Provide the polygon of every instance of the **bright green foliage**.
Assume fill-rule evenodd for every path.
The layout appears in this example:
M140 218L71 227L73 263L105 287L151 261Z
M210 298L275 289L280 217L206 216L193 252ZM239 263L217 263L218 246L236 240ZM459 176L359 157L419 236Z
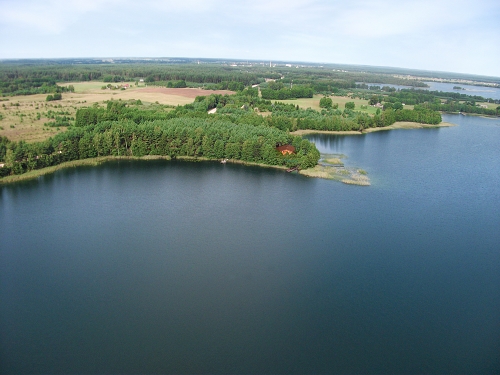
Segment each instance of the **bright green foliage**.
M132 120L106 121L81 127L73 127L49 140L42 143L9 142L2 139L2 145L0 149L9 169L1 172L18 174L68 161L98 156L117 155L143 156L148 155L190 156L197 157L236 159L272 165L291 165L306 168L314 166L319 159L319 153L313 144L276 128L263 125L237 125L229 121L212 117L202 118L183 117L166 120L145 121L138 124ZM277 144L293 144L296 148L296 154L284 157L275 149ZM105 111L104 117L118 107L113 104Z
M279 81L275 82L270 81L268 84L267 88L262 88L261 91L262 98L265 99L283 100L297 98L312 98L314 93L313 89L307 85L294 85L291 87L285 87L284 83Z
M320 99L319 107L320 106L322 108L332 108L333 104L333 102L331 98L327 97L324 97Z
M193 103L173 108L159 105L143 106L136 101L109 101L105 109L98 106L80 109L76 113L75 126L47 141L39 143L10 142L5 138L0 141L0 161L5 161L5 166L0 169L0 175L16 174L57 164L61 162L108 155L125 156L168 155L174 158L181 156L203 157L213 159L227 158L272 165L296 166L307 168L317 164L319 153L314 145L300 137L291 136L288 132L303 129L346 131L388 126L397 121L412 121L434 124L441 122L441 115L428 107L441 105L439 101L417 105L411 110L402 109L401 100L384 101L388 108L372 117L365 113L354 111L354 102L347 102L345 111L340 111L330 98L323 98L321 113L312 109L300 109L297 105L274 102L259 98L257 89L248 88L233 95L210 95L196 97ZM48 112L47 116L55 120L54 124L63 123L69 125L72 120L64 113ZM276 149L276 144L291 144L297 149L295 154L283 156ZM287 90L281 81L268 89L276 92ZM217 108L216 114L207 114L212 108ZM261 112L271 112L269 116L262 116Z
M429 103L423 103L417 107L424 108L435 111L452 112L458 112L480 114L494 116L499 114L498 107L497 110L493 109L485 108L480 107L474 104L470 101L463 103L456 101L451 101L451 100L446 103L437 102Z

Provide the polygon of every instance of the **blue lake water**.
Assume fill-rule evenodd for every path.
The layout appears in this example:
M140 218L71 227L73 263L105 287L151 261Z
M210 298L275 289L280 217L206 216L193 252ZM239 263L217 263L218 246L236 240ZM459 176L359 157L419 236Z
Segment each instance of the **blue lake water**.
M385 86L397 89L397 90L406 89L410 89L414 86L397 85L395 84L377 83L366 83L366 85L371 86L378 86L381 88ZM415 87L415 89L427 89L424 87ZM362 84L365 82L356 82L356 84Z
M479 86L471 85L467 85L458 83L447 83L430 81L426 81L425 83L430 87L415 87L415 89L423 89L433 91L451 92L474 96L474 95L481 96L486 99L491 99L500 100L500 88L494 87ZM374 83L367 83L367 85L372 86L380 86L381 88L384 86L392 87L398 90L405 89L411 89L411 86L396 85L392 84ZM452 88L456 86L461 87L461 90Z
M473 95L481 96L486 99L490 98L493 99L500 100L500 88L494 87L479 86L471 85L447 83L437 82L432 81L430 82L425 82L431 87L427 88L432 91L455 92L468 95L475 96ZM456 86L461 87L461 90L454 89L452 88Z
M445 121L459 124L449 128L384 131L357 136L309 135L322 152L346 154L345 164L366 169L373 185L369 187L352 186L333 181L307 178L277 170L226 164L155 161L119 161L92 168L65 169L36 180L0 187L0 374L25 373L254 373L477 374L500 373L500 120L466 116L443 115Z

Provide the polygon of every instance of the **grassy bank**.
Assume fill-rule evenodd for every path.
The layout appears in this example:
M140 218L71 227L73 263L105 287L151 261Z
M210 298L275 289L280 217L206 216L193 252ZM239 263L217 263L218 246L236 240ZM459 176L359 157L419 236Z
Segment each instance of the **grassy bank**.
M357 135L362 134L361 132L357 131L326 131L322 130L304 129L300 129L293 132L290 132L290 134L300 136L311 134L329 134L348 135Z
M390 130L395 129L412 129L429 128L448 127L457 126L454 124L446 122L442 122L436 125L416 123L414 122L397 122L387 127L365 129L364 132L368 133L378 131Z
M346 167L341 159L347 157L342 154L323 154L318 164L313 168L305 170L301 170L299 174L309 177L328 179L342 182L346 184L365 186L370 186L371 184L370 180L365 170L352 167Z
M365 186L371 186L370 180L366 174L365 170L357 169L349 169L341 167L330 166L326 165L317 165L316 167L309 169L300 171L300 174L309 177L321 178L339 181L347 184Z
M61 169L78 167L81 166L97 166L105 162L115 160L154 160L159 159L170 160L170 156L155 156L149 155L142 157L111 156L99 157L66 162L61 164L41 169L30 171L23 174L6 176L0 179L0 184L7 184L36 178L43 175L49 174Z
M13 175L0 178L0 185L38 178L40 176L56 172L61 169L78 167L81 166L97 166L108 161L119 160L171 160L171 156L148 155L143 157L123 156L108 156L93 158L71 161L54 166L32 171L19 175ZM226 159L227 163L238 164L285 170L288 168L284 166L270 165L259 163L248 162L234 159ZM191 161L191 162L202 161L219 161L219 159L213 159L202 157L181 156L176 158L176 160Z
M234 159L225 159L227 163L235 164L239 164L249 166L255 166L267 168L279 169L284 170L288 169L286 166L272 165L265 164L245 161ZM176 158L176 160L195 161L220 161L220 159L212 159L203 157L181 156L180 156Z
M313 130L307 129L303 130L299 130L289 133L295 135L301 136L309 134L327 134L350 135L357 135L379 131L391 130L396 129L412 129L429 128L446 127L457 126L451 123L445 122L441 122L440 124L436 125L425 124L412 122L397 122L392 125L384 127L376 128L370 128L366 129L362 132L358 131L331 131Z

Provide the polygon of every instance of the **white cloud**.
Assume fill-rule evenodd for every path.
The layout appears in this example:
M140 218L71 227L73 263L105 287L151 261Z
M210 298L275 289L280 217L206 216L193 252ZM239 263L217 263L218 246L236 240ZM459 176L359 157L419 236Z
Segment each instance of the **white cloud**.
M150 10L165 12L193 12L198 13L207 11L214 7L220 6L222 2L217 2L214 0L148 0L141 3L144 8L144 16L148 15Z
M348 8L340 8L336 14L334 25L336 32L357 37L377 38L402 35L420 32L429 33L437 29L444 29L449 26L463 24L487 11L487 7L471 7L470 2L462 0L421 0L417 2L403 2L395 0L381 0L376 2L368 1L358 1L349 3Z
M0 33L9 37L0 38L0 57L29 56L30 52L47 57L55 57L70 54L76 56L118 55L126 50L144 56L183 56L264 59L285 59L394 66L414 68L487 72L498 72L499 51L498 47L500 7L497 0L480 0L472 4L467 0L355 0L347 1L341 0L147 0L138 1L128 0L0 0ZM468 51L459 58L454 54L457 50Z
M12 28L34 29L41 32L49 34L55 34L60 33L87 13L100 11L111 5L119 3L119 0L51 0L47 1L6 1L2 6L2 12L0 12L0 25L7 25Z

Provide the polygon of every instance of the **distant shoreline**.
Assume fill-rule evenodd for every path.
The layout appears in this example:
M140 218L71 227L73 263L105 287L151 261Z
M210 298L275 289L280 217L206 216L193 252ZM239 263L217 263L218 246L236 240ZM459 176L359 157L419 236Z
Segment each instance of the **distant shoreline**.
M359 135L367 133L397 129L413 129L428 128L451 127L457 125L452 123L446 122L442 122L436 125L418 123L410 122L397 122L389 126L365 129L361 132L362 131L333 131L302 129L289 133L295 135L320 134L350 135Z

